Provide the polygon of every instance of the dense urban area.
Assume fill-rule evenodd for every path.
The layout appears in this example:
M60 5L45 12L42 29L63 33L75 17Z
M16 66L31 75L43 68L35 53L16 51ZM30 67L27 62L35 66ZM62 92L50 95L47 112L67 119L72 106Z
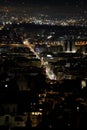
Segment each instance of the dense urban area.
M63 17L47 15L42 12L37 15L35 14L27 14L29 8L23 8L22 14L20 9L19 13L15 14L15 10L10 13L11 9L6 7L0 9L0 129L13 130L21 128L21 129L25 129L36 128L36 129L43 128L55 128L53 129L60 128L87 128L87 20L85 16L87 14L86 10L83 11L84 15L78 13L77 17L69 15L67 17Z

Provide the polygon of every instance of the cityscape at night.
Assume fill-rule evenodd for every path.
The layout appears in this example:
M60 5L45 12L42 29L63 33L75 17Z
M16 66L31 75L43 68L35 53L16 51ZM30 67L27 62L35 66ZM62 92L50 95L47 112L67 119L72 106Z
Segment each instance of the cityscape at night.
M46 128L52 129L67 128L87 128L87 7L86 0L29 0L0 0L0 130L19 130L20 128L23 130Z

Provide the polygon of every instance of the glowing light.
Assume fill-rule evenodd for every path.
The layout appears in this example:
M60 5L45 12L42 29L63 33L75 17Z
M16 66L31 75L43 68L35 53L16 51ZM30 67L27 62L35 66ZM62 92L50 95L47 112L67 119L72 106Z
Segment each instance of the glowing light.
M79 110L79 107L77 107L77 110Z
M49 39L53 37L51 35L46 38Z
M73 50L72 53L76 53L76 50Z
M40 58L39 54L37 52L36 53L34 49L28 41L27 39L23 41L24 45L26 45L36 56L41 62L41 66L42 65L46 67L46 74L49 79L53 80L57 80L56 76L53 72L53 71L50 67L49 63L46 61L45 62L43 58Z
M86 82L87 81L83 80L81 82L81 87L83 90L86 86Z
M9 86L6 84L5 87L6 88Z
M43 114L40 112L32 112L31 114L36 116L41 115Z

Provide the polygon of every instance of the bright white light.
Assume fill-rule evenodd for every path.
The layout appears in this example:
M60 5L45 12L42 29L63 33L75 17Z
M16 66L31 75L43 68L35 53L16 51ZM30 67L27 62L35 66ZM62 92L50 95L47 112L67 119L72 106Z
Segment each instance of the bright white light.
M26 42L24 40L23 44L26 45Z
M52 58L52 55L48 54L47 56L48 58Z
M81 82L81 87L83 90L86 86L86 82L87 81L83 80Z
M77 107L77 110L79 110L79 107Z
M68 51L67 49L66 53L70 53L69 49Z
M48 78L52 80L56 80L57 79L56 76L50 68L49 66L47 67L46 68L46 74Z
M66 53L76 53L76 50L71 50L73 51L67 50Z
M44 110L40 108L39 111L43 111Z
M34 112L32 112L32 115L34 115Z
M6 83L5 87L7 88L8 86Z
M72 53L76 53L76 50L73 50Z
M53 37L51 35L46 38L49 39Z

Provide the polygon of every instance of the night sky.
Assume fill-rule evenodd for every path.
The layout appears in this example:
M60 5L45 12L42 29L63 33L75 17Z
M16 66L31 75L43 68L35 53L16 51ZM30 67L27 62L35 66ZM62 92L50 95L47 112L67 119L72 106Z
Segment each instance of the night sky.
M18 3L31 4L45 5L50 5L48 6L53 5L63 5L67 4L72 5L78 5L76 4L80 5L84 5L82 6L86 5L86 0L0 0L1 3L0 4L5 3L3 4L10 3L17 4Z
M55 15L55 14L64 15L79 15L77 14L85 15L86 17L87 13L87 0L0 0L0 6L8 6L13 9L14 6L18 11L19 9L17 8L21 7L19 8L23 7L21 8L25 7L27 9L32 8L31 12L40 13L40 12L43 13L44 11L45 15L47 13Z

